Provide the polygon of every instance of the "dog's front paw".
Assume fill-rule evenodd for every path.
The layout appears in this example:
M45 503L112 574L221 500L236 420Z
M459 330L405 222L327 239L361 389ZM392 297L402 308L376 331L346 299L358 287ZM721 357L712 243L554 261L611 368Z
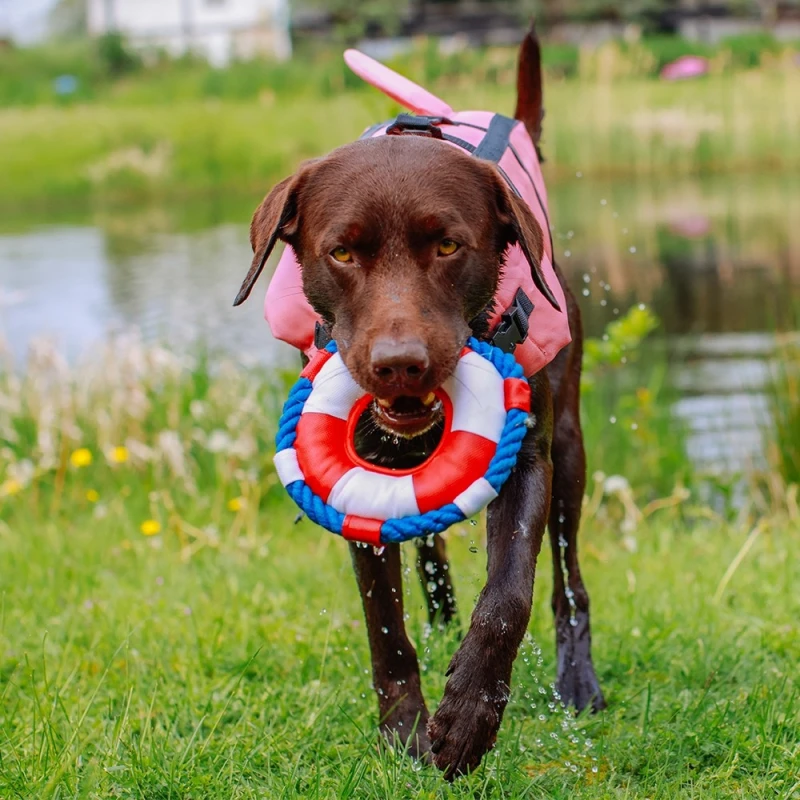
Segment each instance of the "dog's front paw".
M494 745L508 696L508 688L502 680L490 691L478 685L467 684L461 687L451 679L446 689L444 697L436 713L428 725L428 734L430 738L434 764L443 771L446 779L451 781L456 777L472 771L479 765L483 757Z

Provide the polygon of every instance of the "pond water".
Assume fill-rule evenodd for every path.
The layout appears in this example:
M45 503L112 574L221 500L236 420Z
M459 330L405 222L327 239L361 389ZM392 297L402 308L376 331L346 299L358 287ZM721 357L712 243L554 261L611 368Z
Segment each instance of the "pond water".
M766 405L762 391L776 331L789 331L800 304L800 185L787 175L670 180L602 184L576 177L549 184L556 256L580 298L587 335L600 335L607 323L635 303L647 303L661 320L660 343L671 359L670 381L680 394L673 412L690 424L689 454L701 466L729 470L759 462ZM0 334L20 361L33 337L51 335L73 359L113 331L135 326L149 338L167 338L180 348L198 340L238 355L245 364L258 361L287 366L297 365L295 353L272 337L260 313L265 281L249 302L236 310L230 306L251 258L248 236L249 217L259 198L207 199L107 209L65 209L2 215L0 219Z

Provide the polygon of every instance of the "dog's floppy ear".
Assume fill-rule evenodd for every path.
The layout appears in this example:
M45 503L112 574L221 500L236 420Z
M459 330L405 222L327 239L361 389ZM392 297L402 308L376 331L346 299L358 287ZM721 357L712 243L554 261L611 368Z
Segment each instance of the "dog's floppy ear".
M314 162L306 162L296 174L285 179L276 185L265 198L256 210L251 223L250 239L254 254L250 268L232 305L238 306L247 299L278 239L285 241L297 232L299 225L299 216L297 195L299 189L310 173Z
M543 232L538 222L527 204L511 189L506 181L496 170L492 169L493 176L496 186L499 221L510 231L509 244L518 243L530 266L534 283L537 288L556 310L561 310L559 304L545 280L541 268L541 262L544 246Z

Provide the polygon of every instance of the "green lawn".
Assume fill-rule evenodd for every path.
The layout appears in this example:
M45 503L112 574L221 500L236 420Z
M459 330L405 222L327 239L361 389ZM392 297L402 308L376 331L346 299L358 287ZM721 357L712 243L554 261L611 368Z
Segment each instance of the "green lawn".
M0 528L0 696L0 796L4 798L406 798L461 797L792 798L800 791L800 702L797 665L800 661L798 523L779 517L757 537L719 599L715 598L724 574L744 543L746 530L713 522L681 522L679 513L658 512L635 533L637 551L597 514L584 525L583 561L594 608L595 662L610 706L607 713L575 721L547 703L554 662L547 552L542 556L530 635L516 666L512 697L495 751L476 773L448 788L434 768L421 767L400 754L380 752L362 614L344 543L306 522L294 526L291 502L271 499L258 511L241 501L227 504L209 487L181 515L170 516L170 487L152 495L128 465L130 491L84 497L109 468L97 462L68 475L59 511L31 487L6 498ZM412 573L407 590L409 625L422 660L427 697L433 709L442 694L445 667L456 644L453 637L425 633L421 592ZM448 534L465 621L485 569L481 528L466 526ZM141 521L165 514L164 529L154 537L141 534ZM410 571L414 549L404 552Z

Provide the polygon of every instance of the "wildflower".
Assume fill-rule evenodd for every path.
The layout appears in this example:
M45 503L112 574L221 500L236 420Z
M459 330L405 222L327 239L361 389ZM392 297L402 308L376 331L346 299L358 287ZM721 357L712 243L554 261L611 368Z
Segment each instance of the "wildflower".
M12 478L7 480L2 484L0 484L0 497L16 495L23 489L22 485L19 480Z
M99 500L99 494L95 489L90 489L86 491L86 499L91 503L97 503Z
M183 445L177 432L165 430L160 432L157 438L158 450L176 477L184 478L188 478L188 472Z
M121 464L127 462L129 459L129 452L126 446L116 446L111 449L109 456L109 460L114 463Z
M161 532L161 525L157 520L149 519L142 522L140 527L141 533L146 536L154 536Z
M27 459L22 460L8 464L6 472L6 478L19 484L20 490L26 487L32 480L36 473L36 469L31 461Z
M229 510L233 512L237 512L241 510L244 506L244 500L242 497L233 498L227 502L227 506Z
M79 448L70 454L70 462L74 468L79 468L89 466L92 462L92 452L87 448Z
M626 493L630 491L630 485L628 481L624 476L618 475L612 475L605 479L604 490L606 494L613 494Z
M229 434L222 430L217 429L211 432L206 444L207 449L213 453L227 453L231 448L233 443Z
M133 439L128 439L126 443L126 447L129 456L133 458L135 461L144 462L153 461L155 457L154 451L149 447L143 443Z

